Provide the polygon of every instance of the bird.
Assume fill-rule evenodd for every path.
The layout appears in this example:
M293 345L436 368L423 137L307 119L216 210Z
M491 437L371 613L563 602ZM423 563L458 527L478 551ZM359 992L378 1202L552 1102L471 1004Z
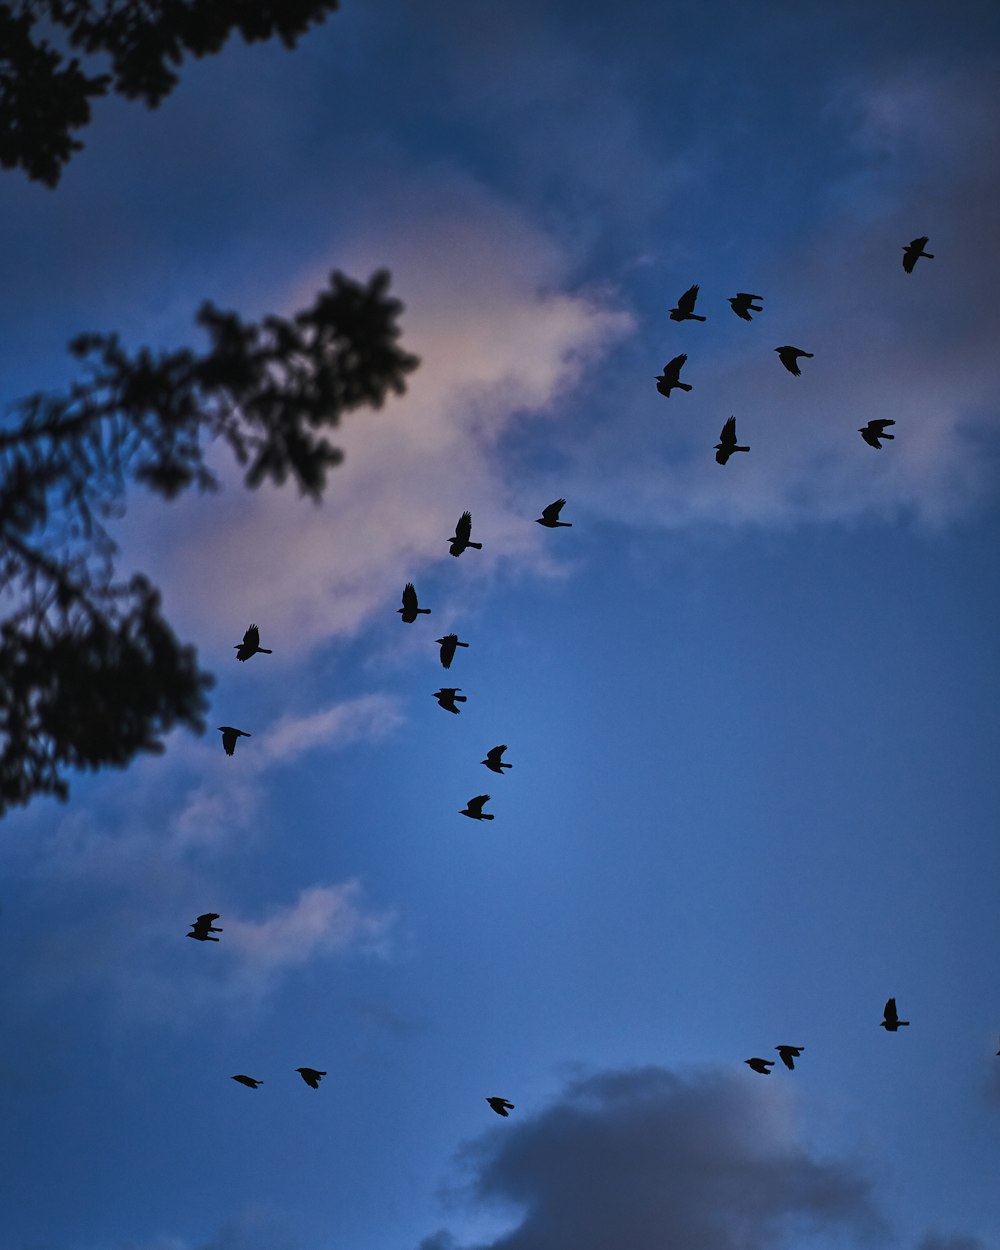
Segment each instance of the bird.
M902 249L904 253L902 264L904 269L907 273L912 273L913 269L918 258L922 257L930 259L934 258L933 254L928 253L923 250L929 239L927 235L914 239Z
M455 536L447 541L451 544L449 549L452 556L459 557L468 546L480 550L483 544L470 541L472 518L471 511L464 511L458 521L455 528Z
M752 1057L743 1061L752 1068L755 1072L766 1075L770 1075L770 1068L774 1065L775 1061L765 1059L757 1057Z
M467 701L467 697L457 693L462 688L445 688L443 687L433 694L438 702L439 706L446 710L455 714L460 714L460 709L455 706L456 702L463 702Z
M746 452L750 450L749 446L742 446L737 444L736 435L735 417L731 416L724 425L720 434L720 442L715 445L717 463L723 466L734 451Z
M507 747L505 743L494 747L487 752L487 757L480 762L499 775L503 775L502 769L512 769L512 764L502 762L501 758Z
M800 1047L784 1045L775 1046L784 1065L790 1070L794 1070L794 1059L798 1057L804 1049L804 1047Z
M694 313L693 310L699 290L699 284L694 284L677 301L677 306L669 312L670 319L678 322L688 319L692 319L704 322L707 318Z
M763 296L740 292L728 300L735 314L746 321L753 321L750 312L759 312L763 310L761 305L754 304L753 301L762 299Z
M259 630L257 624L251 624L244 634L243 643L233 645L237 652L237 660L246 662L253 654L260 653L272 654L272 650L260 647L259 642Z
M789 372L795 376L802 375L797 363L798 358L811 358L815 355L790 345L785 345L774 349L778 354L781 362Z
M514 1104L501 1097L496 1096L486 1097L486 1100L494 1111L499 1115L505 1117L509 1116L509 1110L514 1109Z
M476 796L468 800L466 808L462 809L460 813L470 818L480 820L494 820L494 814L487 814L482 811L483 805L490 799L490 795L485 794Z
M233 756L237 740L239 736L253 736L248 733L230 726L221 726L217 729L222 732L222 744L227 755Z
M418 607L418 599L413 583L407 583L402 594L402 607L397 610L405 623L411 623L415 621L418 614L430 614L431 610Z
M572 527L572 523L563 522L558 519L560 512L566 501L565 499L558 499L543 509L541 518L536 518L536 522L546 527L553 528L561 526L566 527Z
M663 367L663 374L656 376L657 391L665 397L669 398L672 389L677 388L687 391L691 391L693 386L679 381L679 373L688 358L687 354L680 354L668 362Z
M256 1089L263 1081L256 1079L244 1074L232 1075L232 1079L250 1088Z
M896 435L885 433L886 427L896 423L891 419L877 419L869 421L865 427L858 427L863 439L868 445L881 450L881 439L893 440Z
M449 669L456 652L457 647L468 648L470 644L459 641L457 634L452 633L435 640L440 646L440 660L443 667Z
M884 1013L884 1019L879 1025L889 1031L894 1032L900 1027L905 1026L909 1026L910 1022L899 1020L897 1011L895 998L889 998L885 1004Z
M197 940L219 942L220 939L210 936L210 934L224 931L221 927L213 927L212 922L216 919L220 918L218 913L206 913L197 917L195 921L191 923L191 932L185 936Z
M328 1073L307 1067L298 1067L297 1069L305 1083L314 1089L318 1089L320 1079Z

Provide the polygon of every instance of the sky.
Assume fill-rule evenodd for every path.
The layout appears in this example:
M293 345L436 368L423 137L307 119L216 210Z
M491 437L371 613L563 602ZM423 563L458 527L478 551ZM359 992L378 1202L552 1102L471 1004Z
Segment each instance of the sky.
M318 505L283 487L246 491L222 447L210 453L225 490L166 503L134 490L116 532L120 573L144 570L162 590L165 614L216 677L205 734L172 733L165 754L72 782L68 803L45 799L6 816L0 842L2 1250L987 1250L1000 1244L1000 1011L996 735L1000 426L996 236L999 15L990 3L694 4L349 0L295 49L239 43L186 67L160 109L104 99L56 191L5 170L0 181L0 375L7 400L71 381L70 337L117 329L130 347L206 347L193 316L206 298L249 319L306 307L334 268L361 279L388 267L406 348L421 358L404 395L345 417L334 441L345 453ZM446 541L466 508L483 549L450 558ZM730 414L750 452L717 466L713 448ZM758 1075L743 1060L802 1045L794 1070ZM653 379L680 352L691 391L660 397ZM232 648L252 621L272 652L238 665ZM694 282L705 323L669 321L668 311ZM395 611L408 580L433 614L403 625ZM193 918L210 910L223 930L217 944L184 941ZM892 418L895 441L870 449L856 431L872 418ZM453 629L469 644L445 674L434 639ZM738 291L760 292L764 310L743 323L726 303ZM814 354L792 378L772 350L789 342ZM901 247L923 234L934 256L904 274ZM878 1026L889 995L912 1025L892 1035ZM574 533L533 524L557 497ZM448 682L469 699L452 717L431 696ZM489 792L490 824L459 815L470 796ZM513 769L498 778L478 762L500 742ZM215 724L250 731L227 759ZM328 1073L315 1091L294 1070L304 1065ZM515 1105L503 1120L484 1101L497 1094Z

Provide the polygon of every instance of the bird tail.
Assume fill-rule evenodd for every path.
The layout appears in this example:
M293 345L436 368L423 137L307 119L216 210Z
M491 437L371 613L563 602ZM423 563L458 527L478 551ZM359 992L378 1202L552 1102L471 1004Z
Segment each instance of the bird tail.
M896 436L888 433L882 432L878 436L879 438L893 440Z
M731 450L738 452L749 452L750 448L749 446L736 446Z
M554 523L558 526L567 527L572 527L572 523L560 522Z
M928 252L922 250L921 255L926 258L934 258L934 254L926 253Z
M258 648L261 653L271 654L273 653L272 649Z
M468 701L466 696L455 696L454 701L461 702Z
M692 388L692 384L686 384L682 382L676 382L674 385L677 387L686 391L690 391Z
M485 813L481 814L481 819L493 821L495 818L493 814L488 814Z
M706 322L706 318L707 317L691 313L689 315L689 319L694 319L702 322Z
M469 547L480 550L482 549L482 543L472 542L468 542L466 545Z
M430 614L432 610L428 609L419 609L418 607L417 612L421 614Z
M456 645L462 647L467 648L471 645L470 644L463 642L457 642Z

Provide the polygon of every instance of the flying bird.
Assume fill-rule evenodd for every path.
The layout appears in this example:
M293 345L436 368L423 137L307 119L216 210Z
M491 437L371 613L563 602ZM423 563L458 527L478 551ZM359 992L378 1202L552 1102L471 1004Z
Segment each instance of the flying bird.
M749 446L737 445L735 417L731 416L724 425L720 434L720 442L715 445L717 463L725 465L732 452L746 452L750 450Z
M328 1073L307 1067L300 1067L295 1070L299 1072L306 1084L314 1089L318 1089L320 1079Z
M494 820L494 814L487 814L482 811L483 805L490 799L490 795L485 794L476 796L468 800L466 808L462 809L460 813L470 818L480 820Z
M794 1059L798 1057L805 1048L785 1045L780 1045L775 1047L779 1054L780 1059L789 1070L794 1070Z
M863 439L868 445L881 450L881 439L893 440L896 435L885 433L886 427L896 423L891 419L877 419L869 421L865 427L858 427Z
M402 594L402 607L397 610L405 623L411 623L415 621L418 614L430 614L431 610L418 607L418 598L413 583L407 583Z
M222 732L222 744L227 755L233 756L238 736L251 736L253 735L230 726L221 726L217 729Z
M256 1089L259 1085L263 1083L261 1080L253 1078L244 1074L233 1075L231 1079L251 1088Z
M790 345L785 345L774 349L779 355L780 361L789 372L796 376L802 375L797 363L799 358L812 358L814 353L807 352Z
M259 642L259 630L257 624L251 624L244 634L243 643L233 645L237 652L237 660L245 661L258 652L272 655L272 650L260 647Z
M197 917L196 921L191 922L191 931L186 936L195 940L219 942L220 939L210 936L210 934L224 931L221 927L213 927L212 922L216 919L220 918L218 913L206 913Z
M440 646L440 660L443 667L449 669L456 652L456 647L468 648L470 644L459 641L457 634L452 633L435 640Z
M499 1115L505 1117L509 1116L509 1110L514 1109L514 1104L501 1097L494 1096L485 1098L494 1111Z
M467 701L467 697L457 693L462 688L444 688L444 687L433 693L439 704L444 709L455 714L460 714L460 709L454 705L458 702L463 702Z
M895 998L889 998L885 1004L884 1013L884 1019L879 1025L889 1031L894 1032L900 1027L905 1026L909 1026L910 1022L899 1020L897 1011Z
M757 1057L752 1057L743 1061L752 1068L755 1072L766 1075L770 1075L770 1068L774 1066L775 1061L765 1059Z
M656 377L657 391L665 397L669 398L672 389L677 388L687 391L691 390L692 386L679 380L680 370L688 359L687 354L680 354L668 362L663 367L663 373Z
M465 549L469 547L481 550L483 544L470 541L472 518L471 511L464 511L457 523L454 537L448 540L451 545L449 549L452 556L459 557Z
M670 319L678 322L688 319L692 319L704 322L707 318L694 313L693 309L699 292L699 284L694 284L677 300L677 306L669 312Z
M563 522L558 519L560 512L566 501L565 499L558 499L543 509L541 518L536 518L536 522L548 528L553 528L561 526L568 527L572 527L572 523Z
M902 264L904 269L907 273L912 273L913 269L918 258L922 257L930 259L934 258L933 254L928 253L923 250L929 240L928 236L922 236L913 240L902 249L904 253Z
M507 748L506 744L496 746L489 750L486 757L481 763L485 765L492 771L502 776L503 774L502 769L512 769L512 764L502 762L501 757Z
M763 296L740 292L728 300L735 314L746 321L753 321L750 312L759 312L763 310L762 305L756 304L752 301L763 299Z

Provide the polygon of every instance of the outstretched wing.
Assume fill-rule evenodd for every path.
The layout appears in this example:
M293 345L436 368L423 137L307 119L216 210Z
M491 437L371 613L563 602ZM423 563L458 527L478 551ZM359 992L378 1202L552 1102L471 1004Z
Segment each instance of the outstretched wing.
M699 284L694 284L678 299L677 308L680 313L689 314L693 311L699 290Z
M737 442L735 417L731 416L725 423L720 434L720 441L724 448L730 448L735 447Z
M495 764L499 763L503 754L507 748L505 743L504 745L495 746L487 752L487 758L491 763Z
M895 421L891 419L876 419L869 421L869 427L872 428L880 435L884 432L885 428L890 425L895 424Z
M199 916L194 924L208 926L216 919L220 918L219 913L206 913Z
M469 800L467 806L471 812L478 814L482 814L482 809L485 803L491 796L487 794L476 796Z
M898 1022L898 1016L895 998L889 998L885 1004L884 1013L884 1017L887 1022L892 1023Z
M456 525L455 534L455 538L460 544L467 544L471 536L472 516L470 511L464 511Z
M674 382L678 380L680 370L688 359L687 354L680 354L663 366L663 373L664 379Z
M256 624L251 624L244 634L243 641L243 645L256 649L259 645L259 630Z
M558 499L543 509L542 516L546 521L554 521L558 519L560 512L566 501L565 499Z
M405 611L410 612L416 612L418 605L418 600L416 591L413 583L407 583L402 594L402 604Z

